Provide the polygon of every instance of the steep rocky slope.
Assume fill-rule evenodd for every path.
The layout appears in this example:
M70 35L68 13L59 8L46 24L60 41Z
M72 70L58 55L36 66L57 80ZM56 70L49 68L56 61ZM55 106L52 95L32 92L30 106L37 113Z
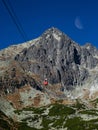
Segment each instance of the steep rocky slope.
M53 85L54 84L58 84L59 82L63 90L71 90L77 86L85 84L85 81L91 76L89 72L89 69L92 69L96 67L98 63L98 51L96 48L89 44L87 44L84 46L82 46L82 47L73 41L66 35L57 29L56 28L52 28L43 33L42 35L38 41L33 45L27 49L24 50L21 54L17 55L16 54L15 60L21 64L25 71L30 72L36 74L40 76L41 80L43 80L46 78L48 78L49 83Z

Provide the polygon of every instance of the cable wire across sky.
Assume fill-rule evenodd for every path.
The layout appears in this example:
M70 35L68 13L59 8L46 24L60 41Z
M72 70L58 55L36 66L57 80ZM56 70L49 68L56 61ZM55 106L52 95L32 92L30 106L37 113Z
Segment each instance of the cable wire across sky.
M86 43L91 43L98 48L98 0L89 0L91 1L85 0L57 0L48 0L50 1L42 0L0 0L0 48L2 49L11 45L21 43L32 40L38 37L46 30L51 27L55 27L57 28L66 34L72 39L76 42L82 45Z
M18 31L25 42L28 41L28 37L23 28L22 25L19 20L12 6L10 1L9 0L5 1L7 0L2 0L2 2L7 10L12 19L18 30Z

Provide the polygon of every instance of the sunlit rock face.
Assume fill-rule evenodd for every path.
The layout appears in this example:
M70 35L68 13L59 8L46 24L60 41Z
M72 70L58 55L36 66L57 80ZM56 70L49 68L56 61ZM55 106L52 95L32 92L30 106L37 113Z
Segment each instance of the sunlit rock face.
M42 81L44 78L48 78L50 84L54 84L61 83L61 86L68 90L70 90L74 88L76 86L80 84L82 85L87 80L89 76L89 72L88 69L92 69L97 66L98 60L96 56L98 54L98 50L94 47L89 44L84 45L86 46L81 46L76 43L72 40L66 35L62 32L56 28L50 28L42 34L38 40L31 46L27 49L23 50L23 52L15 57L15 61L16 60L21 64L24 69L25 70L26 70L39 75Z

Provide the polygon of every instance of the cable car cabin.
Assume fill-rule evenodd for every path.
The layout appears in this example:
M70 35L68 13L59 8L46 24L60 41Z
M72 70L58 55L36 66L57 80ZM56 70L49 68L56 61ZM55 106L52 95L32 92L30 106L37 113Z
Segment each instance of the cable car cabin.
M46 78L43 83L45 87L46 86L48 85L48 82Z

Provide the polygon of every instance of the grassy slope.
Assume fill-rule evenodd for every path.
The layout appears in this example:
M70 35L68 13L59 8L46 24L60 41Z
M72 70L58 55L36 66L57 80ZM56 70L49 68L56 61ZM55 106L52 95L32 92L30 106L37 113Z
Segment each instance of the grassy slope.
M83 120L79 115L80 114L84 114L88 116L90 115L94 116L98 116L97 111L98 113L98 110L89 110L82 104L77 101L77 104L72 106L66 106L61 104L57 104L57 103L46 107L40 108L26 108L22 110L18 110L14 112L18 114L18 115L22 115L20 114L24 111L32 111L35 115L35 116L23 119L21 123L16 123L16 126L13 121L11 125L9 122L11 121L0 120L0 127L4 128L3 129L4 130L11 130L13 126L14 128L15 126L16 130L38 130L35 126L35 128L33 127L28 126L28 121L33 123L38 122L38 121L41 117L42 121L41 124L42 128L38 129L41 130L52 130L50 129L55 128L55 130L59 130L61 128L65 129L66 127L67 129L68 130L98 130L98 118L96 119L87 120ZM45 112L47 109L48 107L49 112L45 114Z

